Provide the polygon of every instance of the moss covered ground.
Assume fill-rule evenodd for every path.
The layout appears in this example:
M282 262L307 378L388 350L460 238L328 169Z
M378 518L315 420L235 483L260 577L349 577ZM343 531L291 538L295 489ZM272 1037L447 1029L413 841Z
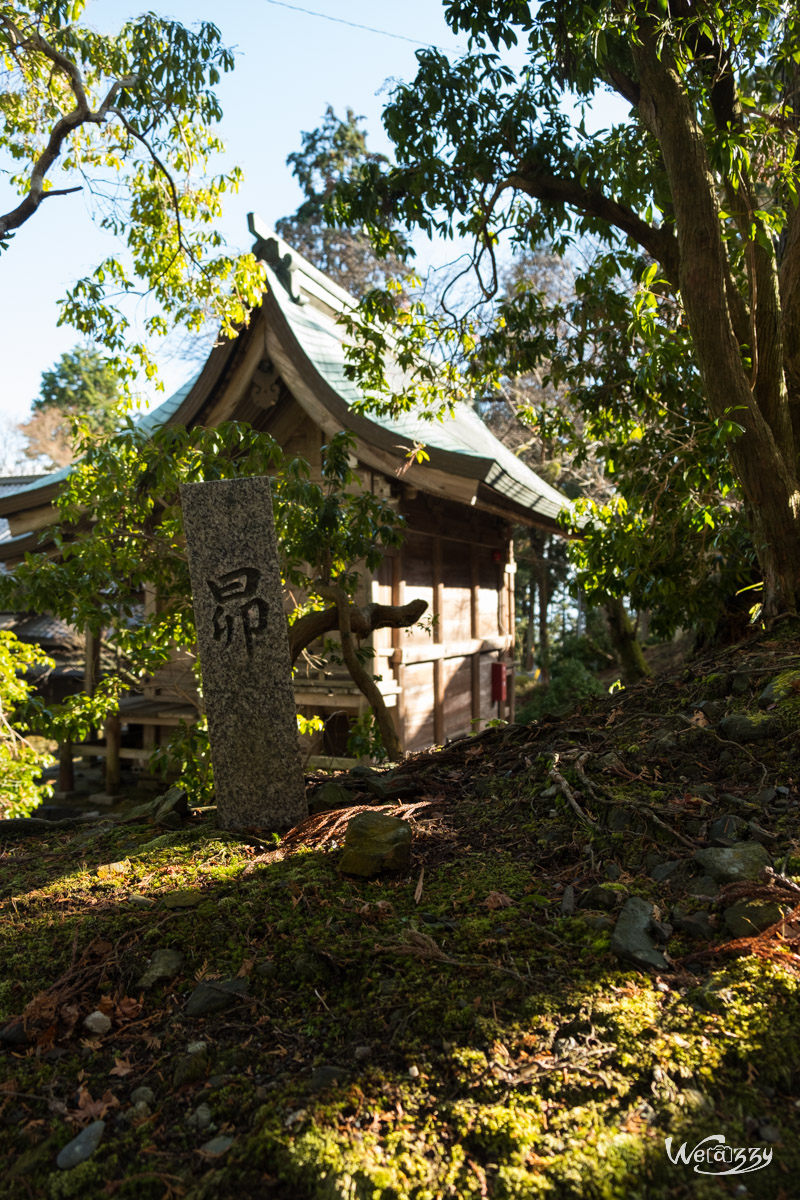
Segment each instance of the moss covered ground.
M219 832L211 812L193 814L179 830L164 832L144 822L102 824L0 841L2 865L0 1023L17 1030L0 1051L0 1196L76 1200L88 1197L314 1200L437 1200L441 1197L618 1200L732 1196L793 1197L800 1174L800 932L794 917L754 938L732 941L720 917L731 894L693 896L693 848L706 846L712 820L732 810L766 846L782 878L737 886L734 895L777 894L789 913L793 882L800 883L800 751L792 670L800 670L800 629L785 622L742 646L670 676L585 705L567 718L493 730L407 762L402 771L420 784L414 804L380 806L412 822L414 846L410 871L366 881L343 877L337 869L348 809L312 818L278 844ZM699 940L674 930L668 941L668 970L658 974L629 969L609 949L618 906L631 894L652 901L667 924L677 908L706 907L714 936ZM669 1160L664 1139L692 1147L714 1133L733 1146L770 1148L771 1165L745 1175L707 1176ZM770 739L739 745L694 707L704 701L771 719ZM200 981L246 980L228 1008L191 1018L185 1004ZM56 1167L56 1155L82 1128L104 1119L103 1140L89 1160L67 1171ZM156 950L183 952L178 973L147 988L138 984ZM91 1036L82 1021L95 1010L110 1018L109 1032ZM776 675L781 688L765 710L757 698ZM681 864L661 883L651 873L661 860ZM144 1086L153 1097L133 1102Z

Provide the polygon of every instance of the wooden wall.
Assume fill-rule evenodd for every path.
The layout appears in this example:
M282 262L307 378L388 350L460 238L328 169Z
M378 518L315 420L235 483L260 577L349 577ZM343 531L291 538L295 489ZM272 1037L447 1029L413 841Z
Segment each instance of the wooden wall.
M401 604L420 597L430 605L423 620L433 617L432 630L416 628L376 634L375 646L386 654L390 635L394 653L390 663L402 694L395 714L406 750L415 750L481 729L488 718L499 715L491 700L491 663L511 659L513 646L513 574L506 569L512 553L509 524L489 514L422 495L402 500L401 507L410 527L401 551L392 559L393 588L389 589L387 563L373 585L373 599ZM511 706L506 703L500 715L511 716Z

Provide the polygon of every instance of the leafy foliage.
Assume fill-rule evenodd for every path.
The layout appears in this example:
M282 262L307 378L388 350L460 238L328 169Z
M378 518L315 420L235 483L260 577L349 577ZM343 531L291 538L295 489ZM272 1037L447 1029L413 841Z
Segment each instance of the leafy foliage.
M383 117L395 148L396 166L379 165L339 187L328 208L333 220L366 222L378 253L404 253L385 221L390 211L402 229L472 239L475 291L489 306L482 316L472 303L433 312L403 301L391 287L366 296L350 327L360 338L350 368L385 407L385 351L392 344L409 380L389 404L402 409L422 402L441 414L456 400L489 394L529 370L540 369L561 399L543 419L565 453L598 450L624 504L584 504L588 547L581 575L595 597L634 588L634 603L661 609L663 631L701 615L759 559L767 611L794 608L800 596L797 453L800 413L800 240L796 97L800 75L800 18L783 3L615 5L495 0L475 4L454 0L445 7L452 29L470 35L469 53L455 62L434 48L419 51L417 78L397 86ZM542 245L572 257L575 297L566 303L525 284L503 297L502 253L528 254ZM630 106L627 118L606 129L588 129L584 106L609 87Z
M325 206L338 185L359 175L365 168L389 163L386 157L367 150L366 133L360 126L361 119L348 107L345 119L337 117L332 107L328 105L321 125L313 131L302 133L302 148L288 156L287 160L306 198L294 214L277 222L276 229L280 236L338 284L358 298L402 272L402 265L396 256L382 259L376 256L369 238L358 226L335 228L325 221Z
M230 337L259 302L264 270L252 255L236 257L227 254L217 226L224 194L239 189L241 171L214 172L213 159L224 148L215 130L223 112L214 88L234 64L233 52L222 45L219 29L205 21L194 30L150 12L125 23L115 35L103 35L81 23L85 0L11 0L0 4L1 146L16 164L10 181L23 199L0 219L0 248L22 252L21 230L45 200L68 205L64 193L86 189L97 225L122 240L124 252L111 255L71 288L61 306L61 320L105 347L122 379L131 380L142 367L151 378L156 368L146 342L133 340L123 299L144 293L153 300L144 322L146 338L163 336L177 323L197 330L209 319Z
M20 711L24 709L34 689L30 676L31 672L56 665L36 646L24 643L9 631L0 631L0 818L27 816L46 796L52 793L50 785L40 783L42 770L53 763L52 757L40 750L23 736L27 731L24 719L20 720Z
M32 416L19 427L28 442L25 452L28 458L39 458L44 454L56 468L65 466L73 459L72 430L79 421L85 432L96 436L111 433L120 425L121 386L113 366L97 348L87 345L63 354L53 368L43 372L40 393L32 405Z
M179 493L180 483L268 474L273 476L275 517L284 583L303 598L289 617L291 623L306 612L323 607L330 587L354 593L360 564L376 568L386 547L400 543L403 522L385 502L354 486L359 482L350 465L354 439L347 432L334 435L323 452L322 481L311 481L306 461L286 458L273 438L236 421L211 429L164 426L151 432L147 421L136 423L128 417L123 431L101 443L87 439L58 499L60 522L53 532L59 555L29 554L12 575L0 577L0 601L6 608L52 612L70 624L102 636L116 655L117 670L106 677L94 697L76 696L47 710L38 702L29 718L50 735L79 739L117 709L120 692L142 684L173 659L176 651L190 657L201 688ZM204 725L178 730L168 753L158 757L162 766L177 770L199 799L212 787Z

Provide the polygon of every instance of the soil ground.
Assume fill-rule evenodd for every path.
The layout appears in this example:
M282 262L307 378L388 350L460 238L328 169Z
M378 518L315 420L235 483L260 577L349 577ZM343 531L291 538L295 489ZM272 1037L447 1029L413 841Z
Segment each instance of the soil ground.
M103 1197L203 1200L436 1200L440 1197L647 1200L748 1196L784 1200L797 1195L800 1169L800 781L800 625L787 620L735 647L582 707L567 717L496 729L406 761L398 776L418 786L411 803L376 805L413 825L411 869L364 882L338 872L345 824L372 799L355 795L354 806L313 817L282 839L234 836L216 829L213 812L195 812L174 830L118 820L27 835L1 827L0 1197L57 1200ZM610 950L619 910L632 895L655 905L665 969L637 970ZM714 843L761 842L775 869L750 882L719 886L706 878L694 854ZM771 1152L770 1164L747 1174L705 1175L667 1154L722 1134L730 1146ZM760 900L780 904L783 917L753 936L733 936L724 916L735 902ZM100 1145L85 1162L66 1170L55 1165L59 1150L96 1121L104 1121ZM200 983L235 981L225 1009L194 1017L186 1005ZM157 950L180 951L183 963L150 987L140 982ZM749 716L752 735L727 736L721 720ZM91 1034L83 1020L100 1011L108 1031ZM726 816L731 837L712 831Z

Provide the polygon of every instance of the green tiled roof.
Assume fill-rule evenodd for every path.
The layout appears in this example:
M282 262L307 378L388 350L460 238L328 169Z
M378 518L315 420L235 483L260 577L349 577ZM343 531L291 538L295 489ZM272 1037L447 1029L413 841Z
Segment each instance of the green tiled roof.
M553 520L562 509L570 506L569 500L530 469L497 439L471 408L461 404L452 418L429 421L411 411L394 418L368 414L368 420L410 443L423 442L430 447L463 457L460 473L479 480L516 503ZM345 375L345 355L341 329L334 320L310 304L302 304L292 297L275 272L267 266L267 284L303 351L318 373L349 407L364 394Z

